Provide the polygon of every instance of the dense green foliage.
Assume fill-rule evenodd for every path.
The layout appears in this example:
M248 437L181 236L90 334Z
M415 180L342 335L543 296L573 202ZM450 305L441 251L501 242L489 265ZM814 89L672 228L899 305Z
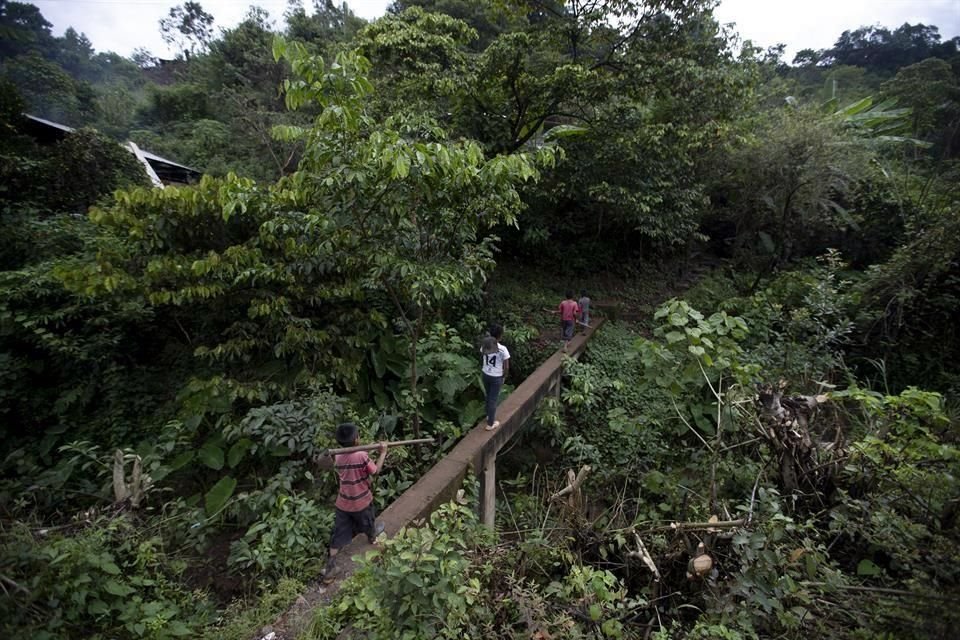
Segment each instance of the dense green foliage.
M589 638L942 637L956 626L958 511L957 395L960 348L953 325L960 309L960 53L930 25L845 31L830 50L801 52L790 67L778 48L759 52L717 23L709 0L397 1L383 18L369 24L331 0L291 4L279 26L255 6L237 26L221 30L199 2L173 6L158 28L180 53L175 61L100 52L72 29L58 37L34 5L0 0L0 419L6 427L0 454L0 628L37 638L244 638L275 617L324 564L337 479L314 465L341 420L357 422L362 441L423 433L440 439L433 451L395 451L374 492L380 509L412 484L484 412L476 352L484 327L500 321L513 356L507 392L557 348L552 310L568 286L585 286L609 321L580 361L568 360L562 394L545 401L518 447L501 455L498 535L479 526L469 498L442 507L425 523L386 541L315 618L307 637L334 638L349 628L373 638ZM150 189L135 158L115 142L128 139L207 173L191 187ZM565 471L592 465L582 496L551 502ZM57 142L32 137L24 112L77 128ZM713 570L687 577L699 541L705 544Z
M660 638L844 637L944 637L957 621L941 607L958 592L955 569L947 559L955 539L958 451L940 395L909 389L894 397L853 386L830 394L832 408L822 410L810 434L818 438L820 466L803 493L785 488L773 440L765 440L761 405L753 404L752 381L791 369L771 363L749 330L766 326L759 318L750 323L721 311L707 318L683 302L673 300L655 313L663 326L654 339L637 338L628 329L608 326L590 347L588 362L572 363L562 407L543 407L533 441L559 437L560 463L548 467L547 478L534 474L504 484L525 486L503 508L501 529L510 536L510 545L494 546L482 536L475 519L454 503L435 514L428 527L393 539L381 550L382 561L370 557L330 607L318 612L307 638L335 638L348 624L365 630L374 638L396 637L403 629L417 629L410 637L443 638L461 634L507 639L520 637L644 638L652 627ZM545 498L558 489L548 471L564 465L594 464L586 507L547 506ZM714 559L714 571L701 580L684 575L697 541L705 541ZM746 525L727 533L707 525L682 533L671 522L742 518ZM432 585L444 585L443 572L453 567L462 579L438 600ZM763 311L763 298L743 298L734 301L745 312ZM658 569L657 580L639 559L638 543ZM792 285L812 296L818 284L813 280ZM712 286L695 292L702 300L715 299ZM670 372L690 372L679 388ZM801 331L807 319L785 320ZM703 412L709 396L712 412Z

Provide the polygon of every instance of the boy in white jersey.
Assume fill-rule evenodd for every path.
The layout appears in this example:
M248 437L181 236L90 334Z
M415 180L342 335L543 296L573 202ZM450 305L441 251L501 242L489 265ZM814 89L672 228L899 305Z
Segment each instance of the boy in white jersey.
M580 294L580 298L578 301L578 305L580 309L580 318L579 323L582 325L584 333L590 326L590 307L591 301L587 294L586 290L581 289Z
M489 335L483 339L481 348L482 364L482 376L486 397L486 430L490 431L494 430L500 426L500 422L495 420L496 408L500 391L509 369L509 363L510 355L507 347L499 343L502 333L502 327L495 323L490 326Z

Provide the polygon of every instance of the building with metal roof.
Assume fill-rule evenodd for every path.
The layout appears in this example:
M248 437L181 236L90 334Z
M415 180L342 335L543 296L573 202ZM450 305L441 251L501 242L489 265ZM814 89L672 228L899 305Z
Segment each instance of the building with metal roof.
M130 140L120 145L130 152L140 161L152 183L158 188L162 188L167 185L184 185L196 183L203 174L198 170L178 163L143 149ZM31 136L41 144L54 144L73 132L74 128L29 114L23 114L25 118L24 133Z

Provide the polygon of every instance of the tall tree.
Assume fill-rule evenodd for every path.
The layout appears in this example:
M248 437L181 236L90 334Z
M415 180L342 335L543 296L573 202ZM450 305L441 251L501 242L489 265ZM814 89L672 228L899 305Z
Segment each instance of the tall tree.
M52 24L44 18L39 9L33 4L0 0L0 59L14 56L31 51L38 51L44 55L50 55L54 48L54 38L51 32Z
M850 65L864 67L888 76L894 74L898 68L916 63L933 55L942 55L947 56L956 51L955 44L951 46L952 41L940 45L941 37L937 26L905 23L893 31L879 26L864 27L851 31L844 31L837 40L833 47L821 53L822 64L837 65Z
M270 134L273 125L297 122L306 123L306 119L285 109L281 92L282 79L287 72L284 64L273 59L271 45L274 36L267 13L257 8L251 8L244 20L234 28L223 31L221 37L212 43L201 70L205 85L220 105L216 118L232 129L233 144L230 151L238 157L262 159L262 170L247 173L253 177L274 179L295 169L298 156L296 152L302 146L278 141Z
M425 328L444 309L476 291L494 265L492 228L499 224L515 224L520 202L516 187L539 176L534 162L553 163L554 149L545 146L534 156L527 154L502 155L487 159L475 141L450 141L436 122L421 116L394 115L378 125L363 112L370 86L363 76L370 63L356 54L342 55L328 71L319 59L307 57L303 45L277 42L275 52L287 58L301 79L286 82L288 107L295 108L317 103L324 108L310 131L293 128L282 131L287 137L307 137L307 148L298 171L281 182L283 194L300 194L286 207L312 203L311 210L324 211L329 218L328 233L350 251L342 251L338 260L340 273L353 273L365 299L387 298L407 339L410 358L409 389L402 401L412 418L414 433L419 433L420 408L424 400L419 392L418 347ZM324 86L332 74L338 74L330 86Z
M462 21L477 31L478 37L467 45L474 51L483 51L496 37L505 32L522 26L525 19L523 13L508 6L500 0L394 0L388 8L389 13L401 14L411 7L419 7L430 13L440 13Z
M313 0L313 12L308 15L303 5L303 0L290 0L288 9L285 14L288 37L316 46L323 48L335 43L349 41L366 23L363 19L356 16L345 1L336 5L332 0Z
M3 72L18 88L32 114L37 115L74 126L78 126L91 122L96 113L95 95L89 84L75 81L61 66L41 56L39 52L34 51L30 53L18 56L3 63Z
M422 399L418 389L417 347L424 326L452 303L476 294L493 265L492 225L515 222L520 203L517 186L536 177L535 158L525 154L485 158L477 143L449 140L435 122L403 115L378 120L368 116L370 85L364 74L368 63L356 54L341 54L331 66L307 54L304 45L278 43L275 50L289 61L296 76L285 82L287 106L316 113L311 127L278 127L279 137L304 140L305 150L297 171L266 187L230 174L222 180L207 177L194 189L138 190L121 195L113 207L93 214L94 221L108 229L97 264L72 275L71 286L94 295L124 294L146 301L173 326L202 362L203 377L190 384L189 401L207 411L216 396L217 411L227 411L233 399L254 403L287 397L313 383L356 389L374 337L384 331L401 334L410 354L410 389L401 399L416 427ZM545 148L536 160L550 161L553 151ZM110 237L127 238L118 246Z
M521 148L562 124L580 126L585 134L564 141L569 160L544 180L544 189L528 193L531 209L524 239L539 242L538 254L550 249L547 237L565 241L618 238L626 246L662 249L685 244L693 235L706 202L701 173L707 152L722 141L725 126L749 96L754 65L733 58L726 35L713 18L706 2L597 2L531 3L530 30L501 36L479 57L480 72L461 113L469 113L475 136L494 142L499 149Z
M92 60L95 52L92 44L85 34L79 33L69 26L62 37L57 39L57 52L56 61L75 78L91 79L93 69Z
M882 88L885 94L897 99L901 105L911 107L913 119L913 136L938 143L938 149L947 157L952 157L960 151L960 83L947 62L936 58L930 58L900 69L895 77L883 84Z
M213 35L212 27L214 20L212 15L204 11L199 2L188 0L181 5L173 7L169 11L168 16L159 21L162 39L172 46L176 46L184 57L189 60L192 55L206 50Z

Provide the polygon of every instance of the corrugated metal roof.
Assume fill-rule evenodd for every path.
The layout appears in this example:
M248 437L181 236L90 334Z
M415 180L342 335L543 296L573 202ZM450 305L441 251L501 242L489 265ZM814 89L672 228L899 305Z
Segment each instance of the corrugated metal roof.
M140 151L145 159L164 163L174 167L182 169L202 175L202 172L198 170L175 162L152 153L144 149L140 148Z
M198 179L203 175L202 171L183 165L140 148L130 141L121 145L136 157L149 165L148 175L154 184L164 181L183 183L189 183ZM62 124L24 113L23 116L34 123L66 133L73 133L75 129Z
M22 114L27 118L33 121L67 132L71 132L75 131L75 129L65 125L51 121L28 114Z

